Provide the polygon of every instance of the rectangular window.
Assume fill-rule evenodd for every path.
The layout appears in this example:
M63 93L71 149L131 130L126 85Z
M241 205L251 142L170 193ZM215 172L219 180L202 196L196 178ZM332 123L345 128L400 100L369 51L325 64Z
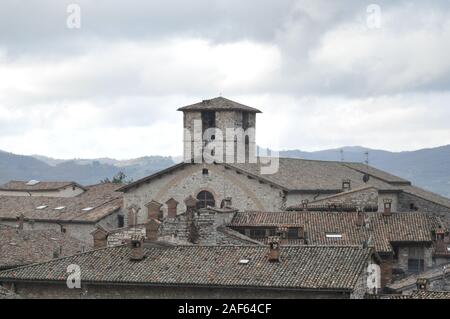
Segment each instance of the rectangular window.
M288 235L287 233L288 239L298 239L299 237L299 229L297 228L289 228L288 231Z
M216 115L214 111L205 111L201 113L202 123L202 131L204 132L206 129L211 128L215 128L216 126Z
M424 271L424 248L422 247L409 247L408 252L408 271L414 273L418 273Z
M120 228L124 227L124 216L120 215L118 215L118 228Z
M326 236L326 238L335 239L340 239L342 238L342 234L334 233L327 233Z
M264 229L252 228L254 229L250 229L250 237L253 238L264 238L266 235L266 230Z

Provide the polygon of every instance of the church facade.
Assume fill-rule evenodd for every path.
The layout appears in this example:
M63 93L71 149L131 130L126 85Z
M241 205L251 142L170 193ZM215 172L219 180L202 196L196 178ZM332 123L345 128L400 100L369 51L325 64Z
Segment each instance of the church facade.
M140 210L138 222L145 222L151 201L162 204L161 209L162 214L167 214L166 202L174 200L178 202L177 208L180 213L185 211L183 199L192 196L197 199L199 207L217 207L230 206L240 211L272 211L304 209L331 210L364 208L374 211L423 211L441 215L448 221L450 214L450 200L414 186L411 182L361 163L333 162L306 160L290 158L268 158L256 157L255 131L256 127L256 115L261 112L256 109L224 98L220 97L180 108L184 115L184 162L180 163L127 185L120 189L124 194L124 207L134 206ZM272 172L267 173L267 168L270 164ZM232 134L228 134L226 130L231 130Z

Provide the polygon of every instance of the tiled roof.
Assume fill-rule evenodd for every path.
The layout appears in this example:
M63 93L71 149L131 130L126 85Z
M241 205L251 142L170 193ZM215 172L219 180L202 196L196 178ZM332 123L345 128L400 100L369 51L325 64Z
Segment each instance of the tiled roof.
M74 185L80 188L84 189L84 187L74 182L66 181L68 182L50 182L42 181L36 184L32 185L27 185L28 181L11 181L3 185L0 185L0 190L15 191L47 191L58 190L70 186Z
M69 256L81 252L85 244L78 240L55 230L20 230L14 227L0 225L0 268L7 268L46 261L52 259L55 251L62 256Z
M308 160L289 158L279 158L279 167L276 173L272 174L261 174L261 167L266 165L257 163L227 164L230 166L263 178L290 191L321 191L340 192L342 189L342 184L343 180L350 180L352 188L359 188L369 186L373 186L381 190L398 190L400 187L395 187L386 182L374 176L366 183L362 180L365 174L346 165L349 163L325 161Z
M218 111L228 111L233 110L250 112L257 113L261 113L261 111L257 109L250 107L228 99L221 97L217 97L212 99L204 100L201 102L179 108L178 111L201 111L205 110Z
M404 212L400 213L393 213L389 216L385 216L381 213L370 213L371 217L369 223L369 227L373 233L373 243L377 252L392 252L392 243L407 242L420 242L431 243L433 239L432 236L432 231L438 228L439 224L439 220L430 214L417 212Z
M359 245L366 241L372 244L377 252L392 252L392 243L403 242L432 242L432 231L438 228L440 221L436 218L426 213L413 212L409 213L393 213L389 216L385 216L381 213L365 213L366 227L357 226L358 214L354 212L343 213L339 212L282 211L284 212L242 212L236 213L229 226L233 228L244 227L275 227L282 226L303 227L308 245ZM343 235L340 239L326 237L327 233L335 233Z
M433 282L434 280L438 280L442 279L443 275L450 276L450 263L445 265L441 265L421 273L408 276L407 277L396 281L387 285L389 289L396 292L400 292L411 289L416 287L417 281L420 278L429 280L429 282Z
M81 268L83 282L140 284L153 285L251 287L309 289L333 289L352 290L372 255L372 250L351 246L329 247L321 246L280 247L281 262L271 262L267 261L268 247L262 246L179 246L163 248L144 248L145 258L140 261L130 261L131 249L127 246L118 246L89 252L48 262L0 272L0 281L32 280L45 281L66 281L67 265L78 264ZM242 259L250 260L247 264L239 263Z
M67 222L81 222L94 223L121 208L123 204L123 194L116 191L121 185L108 183L106 184L100 184L86 187L87 191L75 197L37 197L31 196L27 197L9 196L0 196L0 219L16 219L21 213L24 214L25 219L34 220L62 221ZM65 207L61 210L54 210L58 207ZM82 210L86 208L92 208L92 210ZM40 207L43 209L36 209Z
M406 295L382 295L377 298L380 299L392 299L396 300L396 299L400 300L419 299L450 299L450 292L446 291L436 291L420 290L416 290L418 291L414 291L412 294Z

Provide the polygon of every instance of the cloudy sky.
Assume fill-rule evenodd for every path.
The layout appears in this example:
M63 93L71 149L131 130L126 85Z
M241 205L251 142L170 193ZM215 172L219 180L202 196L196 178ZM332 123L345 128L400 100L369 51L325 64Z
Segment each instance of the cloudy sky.
M100 157L130 158L146 155L180 155L182 151L182 114L175 111L178 107L220 95L263 110L257 120L257 140L260 145L277 149L315 150L353 145L399 151L450 144L450 1L379 1L374 3L362 1L272 0L117 1L109 0L1 0L0 5L0 149L21 154L42 154L59 158ZM76 24L72 3L76 3L81 10L80 29Z

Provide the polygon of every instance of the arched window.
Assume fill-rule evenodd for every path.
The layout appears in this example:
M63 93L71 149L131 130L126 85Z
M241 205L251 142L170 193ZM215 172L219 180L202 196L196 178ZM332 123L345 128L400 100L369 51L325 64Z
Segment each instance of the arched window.
M197 203L197 208L207 208L205 207L210 206L214 207L215 205L215 201L214 197L211 192L206 191L202 191L198 193L197 198L198 202Z

